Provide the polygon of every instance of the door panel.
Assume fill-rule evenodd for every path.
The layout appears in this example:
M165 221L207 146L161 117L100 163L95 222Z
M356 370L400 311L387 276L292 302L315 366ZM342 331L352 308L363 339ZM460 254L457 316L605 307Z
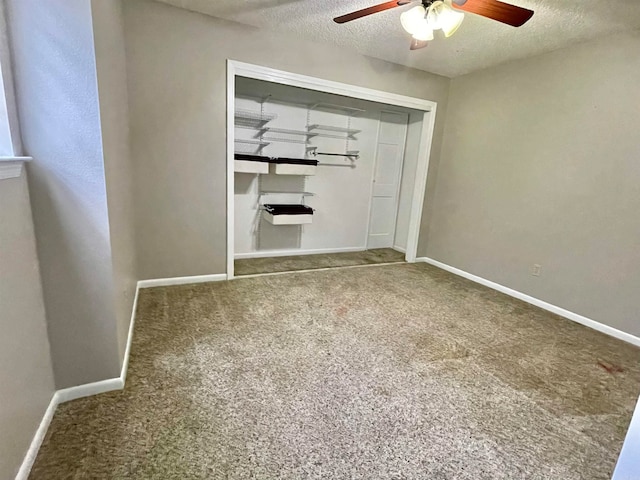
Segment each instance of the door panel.
M392 220L394 217L394 204L385 197L374 197L372 208L376 211L376 215L373 215L371 219L370 231L370 235L388 235L393 232L394 226Z
M374 177L374 188L373 197L393 197L396 191L398 178L398 173L402 164L402 148L400 145L388 144L379 144Z
M399 188L404 152L408 119L408 114L390 112L382 112L380 122L373 181L370 221L367 248L388 248L393 246L395 231Z

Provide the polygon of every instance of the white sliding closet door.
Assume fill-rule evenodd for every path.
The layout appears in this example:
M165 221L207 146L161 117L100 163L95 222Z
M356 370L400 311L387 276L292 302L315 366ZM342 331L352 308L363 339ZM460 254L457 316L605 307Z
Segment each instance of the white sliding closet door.
M367 248L388 248L393 247L394 241L400 181L401 176L408 121L408 113L381 112L372 191L371 210Z

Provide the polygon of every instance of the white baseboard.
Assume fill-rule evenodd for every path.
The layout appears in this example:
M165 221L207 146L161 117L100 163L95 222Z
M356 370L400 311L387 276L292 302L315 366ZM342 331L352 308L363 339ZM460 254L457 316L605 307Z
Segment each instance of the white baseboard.
M294 256L305 255L321 254L338 253L359 252L367 250L366 247L345 247L343 248L315 249L300 250L302 249L276 250L268 250L244 253L238 253L234 255L234 259L264 258L269 257Z
M26 453L15 480L27 480L53 417L58 405L73 400L110 391L124 389L124 381L119 377L117 378L109 379L59 390L54 393L42 419Z
M69 401L106 392L123 389L125 385L135 321L140 285L137 285L133 305L127 340L120 377L113 378L58 390L54 393L24 458L15 480L27 480L40 448L55 412L58 405Z
M168 286L200 283L222 281L227 280L227 274L211 274L205 275L179 277L142 280L138 282L138 288L146 288L162 286Z
M36 431L18 472L14 480L27 480L37 456L38 452L45 437L54 414L59 402L58 394L55 392Z
M543 309L603 333L637 346L640 346L640 338L612 327L554 305L510 288L475 275L443 263L428 257L419 257L415 261L427 263L465 278L485 286Z
M134 332L135 320L137 309L139 293L141 287L138 282L135 293L130 322L126 346L125 349L120 378L122 382L122 387L123 389L126 382L129 360Z
M394 245L392 248L392 249L401 253L407 254L406 253L406 248L400 246Z
M55 393L58 397L59 403L64 403L73 400L103 393L124 388L124 383L120 377L118 377L109 379L71 387L59 390Z

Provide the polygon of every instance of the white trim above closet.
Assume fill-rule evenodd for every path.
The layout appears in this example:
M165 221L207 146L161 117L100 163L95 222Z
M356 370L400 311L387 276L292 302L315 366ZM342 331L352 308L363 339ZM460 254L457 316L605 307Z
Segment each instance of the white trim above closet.
M419 99L302 75L281 71L265 67L228 60L227 65L227 275L229 279L234 278L235 223L234 216L234 168L236 139L235 134L235 125L236 77L242 77L348 97L389 105L407 108L424 112L422 120L422 134L419 144L417 165L412 197L406 258L407 262L414 262L416 257L423 202L425 193L429 159L435 121L436 103L428 100ZM263 128L265 133L259 141L265 143L269 142L267 133L291 135L302 134L299 144L316 135L332 135L336 138L346 139L358 133L358 129L348 126L339 130L332 126L319 123L310 123L307 127L307 131L293 132L280 129L266 127L267 121L258 128ZM344 158L358 159L358 151L338 152ZM308 151L308 156L333 153L329 151L319 152ZM324 104L317 104L312 107L322 109ZM255 121L262 122L263 118L256 118Z

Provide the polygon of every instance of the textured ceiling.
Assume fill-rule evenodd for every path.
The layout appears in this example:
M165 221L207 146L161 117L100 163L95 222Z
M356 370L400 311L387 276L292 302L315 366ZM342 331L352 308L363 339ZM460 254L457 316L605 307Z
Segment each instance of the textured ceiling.
M158 0L183 8L262 28L290 32L301 36L350 48L363 54L442 75L453 77L492 66L510 60L527 57L553 50L578 42L626 30L640 28L640 0L514 0L510 3L534 10L536 15L523 27L515 28L467 13L464 22L455 35L447 39L439 32L427 48L411 52L408 48L410 39L400 25L399 14L412 5L394 9L338 26L332 21L333 17L383 2L380 0Z

